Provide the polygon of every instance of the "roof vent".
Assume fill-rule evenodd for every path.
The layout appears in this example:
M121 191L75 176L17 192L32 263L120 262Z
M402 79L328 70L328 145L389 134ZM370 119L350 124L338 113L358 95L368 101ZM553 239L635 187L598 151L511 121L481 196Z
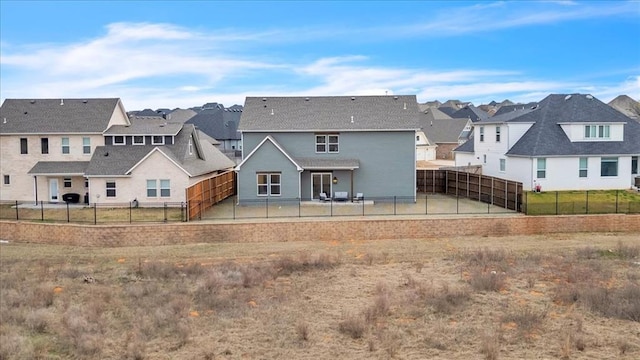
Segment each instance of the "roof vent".
M26 110L24 113L25 115L29 113L27 112Z
M309 101L310 100L308 96L307 98L306 96L305 101Z
M110 156L109 155L109 152L105 152L104 155L106 157Z
M350 121L353 125L354 121L354 117L352 114L351 117Z
M398 96L394 96L394 98L393 96L394 100L398 100Z
M30 103L33 104L37 101L35 100L31 100Z
M570 99L572 95L568 95L564 98L565 100L565 101Z
M352 102L354 99L355 101L355 97L351 97Z
M86 103L89 101L85 99L86 100L81 101L86 104Z
M534 105L531 107L531 110L535 110L538 106L538 104Z
M262 101L266 101L267 99L266 98L262 98Z
M589 94L587 94L586 97L587 99L592 100L593 98L593 96Z
M407 109L407 105L405 101L403 108L405 111Z
M271 109L271 115L274 115L274 109Z
M61 99L60 104L61 106L65 104L64 103L63 99Z
M6 116L4 119L3 117L3 124L6 124L7 122Z

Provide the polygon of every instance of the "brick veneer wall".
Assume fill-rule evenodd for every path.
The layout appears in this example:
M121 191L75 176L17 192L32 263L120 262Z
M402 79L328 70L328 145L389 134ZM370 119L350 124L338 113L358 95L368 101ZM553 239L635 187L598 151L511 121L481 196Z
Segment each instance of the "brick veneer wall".
M307 219L279 220L272 221L200 222L161 224L103 225L51 224L9 221L0 221L0 239L9 241L88 246L134 246L221 242L267 242L309 240L335 240L418 239L438 237L473 235L530 235L554 233L591 232L615 232L640 233L640 215L607 214L603 215L542 216L469 217L461 218L411 218Z

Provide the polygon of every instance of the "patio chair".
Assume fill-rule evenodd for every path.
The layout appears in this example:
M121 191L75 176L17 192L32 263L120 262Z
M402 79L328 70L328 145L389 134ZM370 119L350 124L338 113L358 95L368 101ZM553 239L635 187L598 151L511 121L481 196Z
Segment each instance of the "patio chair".
M364 200L364 196L363 193L357 193L355 197L354 196L353 200L358 202Z
M328 197L326 193L323 192L319 194L319 200L322 201L330 201L331 199L332 198Z

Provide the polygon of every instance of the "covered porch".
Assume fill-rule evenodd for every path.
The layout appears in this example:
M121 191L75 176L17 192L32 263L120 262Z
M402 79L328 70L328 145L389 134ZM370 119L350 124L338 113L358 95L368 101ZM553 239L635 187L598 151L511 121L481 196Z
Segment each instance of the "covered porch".
M356 182L357 171L359 168L359 161L356 159L329 159L307 158L299 158L294 160L303 170L300 174L300 199L314 203L321 203L333 199L334 201L351 201L357 192Z
M35 202L44 201L52 203L63 202L67 201L72 202L86 203L88 198L89 191L88 182L84 175L86 169L89 163L88 161L40 161L27 173L34 176L34 185L33 196Z

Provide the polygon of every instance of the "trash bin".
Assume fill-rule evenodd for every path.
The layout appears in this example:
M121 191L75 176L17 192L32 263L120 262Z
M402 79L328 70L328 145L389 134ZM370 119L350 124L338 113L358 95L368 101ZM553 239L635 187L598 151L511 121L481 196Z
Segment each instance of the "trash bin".
M62 196L63 201L67 202L68 203L78 203L80 199L80 195L76 193L67 193Z

